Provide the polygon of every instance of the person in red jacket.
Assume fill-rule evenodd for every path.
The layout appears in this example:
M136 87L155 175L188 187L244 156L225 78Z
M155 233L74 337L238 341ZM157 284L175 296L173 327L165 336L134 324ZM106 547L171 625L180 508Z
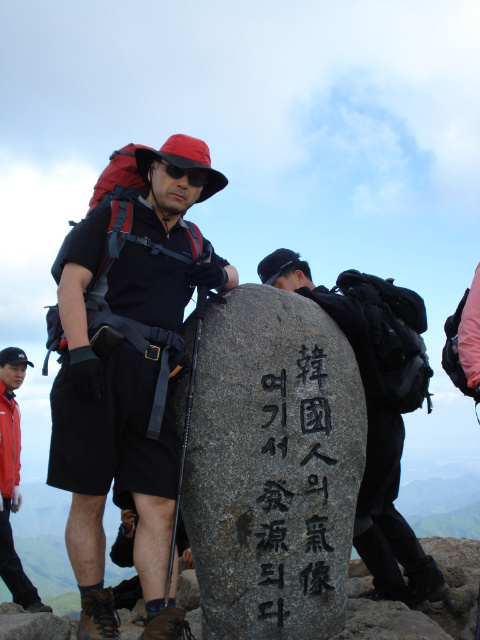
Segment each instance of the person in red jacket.
M30 613L45 612L52 612L52 608L43 604L35 587L24 572L20 559L15 551L12 530L9 520L10 512L17 513L22 503L22 496L19 490L20 478L20 454L21 446L20 411L13 392L22 385L26 375L27 365L33 367L23 350L15 347L9 347L0 351L0 489L1 493L0 506L0 576L12 594L13 601Z

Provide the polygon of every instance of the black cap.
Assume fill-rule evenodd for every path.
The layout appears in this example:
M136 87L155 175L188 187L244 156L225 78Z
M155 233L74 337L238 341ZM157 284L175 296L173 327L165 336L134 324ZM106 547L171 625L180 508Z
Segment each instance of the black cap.
M299 261L300 257L300 254L287 249L281 248L266 256L258 265L257 272L261 280L262 284L273 285L276 280L287 267Z
M22 349L14 347L9 347L0 351L0 366L4 366L6 364L14 365L26 364L32 367L34 367L33 363L28 360L26 354Z

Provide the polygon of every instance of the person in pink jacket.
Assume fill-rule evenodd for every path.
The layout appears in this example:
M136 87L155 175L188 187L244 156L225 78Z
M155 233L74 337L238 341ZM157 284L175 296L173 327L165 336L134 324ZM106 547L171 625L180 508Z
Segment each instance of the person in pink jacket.
M20 559L15 551L12 530L9 519L10 512L17 513L22 503L22 496L19 489L20 479L20 455L21 445L20 412L14 391L22 385L26 375L27 365L33 367L23 350L15 347L9 347L0 351L0 489L1 493L0 504L0 576L12 594L13 601L30 613L45 612L52 612L51 607L43 604L35 587L24 572Z
M468 297L463 311L458 333L458 351L461 364L467 378L468 386L476 391L474 397L476 402L480 402L480 263L476 269L475 273Z

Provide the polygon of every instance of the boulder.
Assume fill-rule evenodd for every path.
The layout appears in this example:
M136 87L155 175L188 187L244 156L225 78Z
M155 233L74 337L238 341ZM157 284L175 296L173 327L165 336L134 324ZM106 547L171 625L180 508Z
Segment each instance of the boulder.
M334 634L329 640L440 640L474 640L477 621L480 568L480 540L445 538L421 539L422 546L435 557L445 575L452 595L447 601L419 604L414 611L397 602L373 602L358 596L370 587L372 578L360 561L351 561L350 566L350 577L347 584L348 598L346 608L346 628ZM59 618L52 614L28 614L21 607L12 603L1 603L0 608L0 640L35 640L39 639L75 640L78 621L68 616ZM143 629L138 620L140 616L122 609L119 613L121 619L120 640L138 640ZM202 613L200 608L188 612L186 617L196 640L204 640L201 623ZM316 638L323 638L323 631L319 621ZM192 571L188 577L189 582L194 583L195 575ZM252 636L251 640L263 640L263 636Z
M192 569L186 570L179 574L176 595L176 602L177 606L189 610L187 611L198 609L200 602L200 594L198 582L196 575L195 570Z
M347 579L356 497L363 472L367 424L363 389L352 348L334 321L314 302L296 294L261 285L243 285L226 294L227 304L209 304L201 333L181 509L193 551L200 590L204 640L246 639L325 640L343 628L347 591ZM188 384L187 379L177 395L177 407L182 425ZM196 329L195 318L187 322L186 338L192 344Z
M0 616L0 640L36 640L39 638L48 638L48 640L70 640L72 631L72 626L69 620L63 619L49 613L26 613L20 614L16 611L13 613L2 613Z

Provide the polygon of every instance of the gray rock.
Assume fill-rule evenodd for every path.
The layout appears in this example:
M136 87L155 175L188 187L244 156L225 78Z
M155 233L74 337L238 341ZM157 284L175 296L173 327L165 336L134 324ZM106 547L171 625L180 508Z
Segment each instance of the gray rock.
M227 294L228 304L211 304L204 322L197 365L197 374L182 505L200 585L204 640L244 639L324 640L343 628L347 578L356 498L363 470L366 427L365 403L359 373L350 345L334 321L313 302L295 294L260 285L244 285ZM190 323L186 339L193 340L194 323ZM184 409L181 392L178 409Z
M202 640L202 620L201 609L199 608L188 612L185 619L189 622L191 631L196 640Z
M4 602L0 604L0 615L13 614L17 614L26 613L22 606L12 602Z
M70 623L49 613L42 613L18 615L18 613L1 615L0 634L0 640L38 640L38 638L52 640L70 640L71 630Z
M419 611L413 611L401 602L373 602L363 599L358 600L349 600L347 606L346 629L342 632L331 637L331 640L431 640L452 640L452 636L443 631L441 627L428 617Z
M120 640L138 640L144 629L144 625L140 626L130 623L126 623L121 625L120 632Z
M347 588L348 598L356 598L367 591L372 587L371 583L362 578L353 577L355 578L349 578L347 584Z
M330 640L434 640L474 640L477 618L477 603L480 573L480 541L449 538L421 539L422 544L438 561L444 571L448 572L447 581L452 593L451 602L421 603L414 612L401 603L387 602L374 602L357 597L358 593L371 585L371 577L365 567L360 566L360 561L351 561L349 574L358 576L349 579L347 585L349 596L346 608L346 629L334 635ZM31 625L32 614L28 614L20 607L10 602L0 604L0 640L32 640L50 640L59 636L52 635L52 614L35 614L33 631ZM137 640L144 627L132 623L139 615L121 610L120 615L122 622L120 640ZM188 612L186 617L196 640L203 640L201 624L201 608ZM70 627L70 635L60 636L67 640L75 640L78 620L65 615L61 620ZM13 618L17 618L18 624L8 631ZM251 640L263 640L263 636L252 636ZM139 601L139 612L143 610L143 601ZM317 637L321 637L322 630L319 625ZM237 640L229 635L222 639ZM3 636L2 632L15 634Z
M176 596L176 602L177 606L188 610L188 611L196 609L200 606L200 591L195 571L196 570L185 570L179 575Z

